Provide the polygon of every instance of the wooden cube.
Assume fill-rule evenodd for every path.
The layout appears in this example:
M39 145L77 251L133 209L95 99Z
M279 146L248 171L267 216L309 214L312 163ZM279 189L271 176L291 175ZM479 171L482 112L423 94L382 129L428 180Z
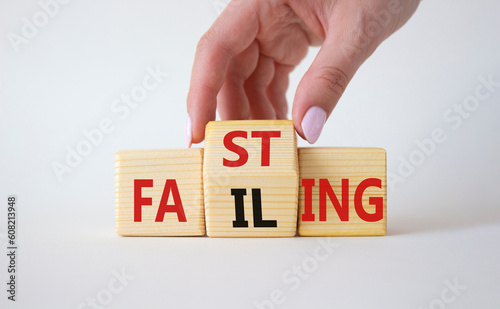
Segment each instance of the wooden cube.
M149 150L121 151L116 154L115 161L116 233L123 236L201 236L205 234L205 224L203 198L202 165L203 161L203 149L186 149L182 150Z
M210 122L206 127L204 161L203 170L207 235L213 237L292 237L296 235L298 194L298 173L296 137L292 121L284 120L258 120L256 121L222 121Z
M386 153L384 149L376 148L298 148L300 170L298 230L300 236L355 236L386 235Z

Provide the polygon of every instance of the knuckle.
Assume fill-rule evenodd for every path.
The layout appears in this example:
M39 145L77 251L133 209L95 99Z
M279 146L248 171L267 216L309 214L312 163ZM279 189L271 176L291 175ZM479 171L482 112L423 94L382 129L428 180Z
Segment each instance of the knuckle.
M338 98L342 95L346 88L348 83L348 78L346 74L342 70L335 68L323 68L319 73L317 77L318 81L327 89L332 93L332 95Z
M235 54L232 48L228 44L225 40L221 39L220 35L211 27L200 39L197 46L197 52L204 52L215 53L217 56L221 53L226 55L229 58L234 58Z
M199 50L201 50L209 46L215 42L215 35L212 29L209 29L208 31L203 34L198 43L197 48Z

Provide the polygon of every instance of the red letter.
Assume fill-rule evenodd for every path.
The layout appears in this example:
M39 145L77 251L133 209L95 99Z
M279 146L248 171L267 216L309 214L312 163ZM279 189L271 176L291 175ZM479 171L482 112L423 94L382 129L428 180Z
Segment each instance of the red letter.
M320 217L320 221L326 221L326 194L328 194L329 198L333 205L341 221L349 221L349 179L342 179L342 206L339 202L328 180L329 179L320 179L320 186L319 190L320 194L319 207Z
M315 180L313 179L302 179L302 185L304 188L304 212L302 215L302 221L315 221L315 216L312 212L312 188L315 184Z
M225 135L223 142L225 147L229 150L239 155L239 159L234 161L228 160L223 157L223 166L230 167L238 167L244 165L248 160L248 152L244 148L233 143L233 138L238 137L247 138L247 132L243 131L231 131Z
M134 179L134 222L141 222L142 220L142 206L151 206L152 204L152 198L143 198L142 195L142 187L153 187L153 180L151 179Z
M252 131L252 138L258 137L262 138L261 159L261 166L270 166L270 138L275 137L281 137L281 132L279 131Z
M168 212L177 212L178 222L187 222L184 211L182 203L178 189L177 184L175 179L167 179L165 185L162 196L159 206L155 222L163 222L165 213ZM173 205L167 205L169 193L172 192L174 203Z
M356 211L359 217L363 220L367 222L375 222L381 220L383 217L383 197L369 197L369 205L375 205L375 213L371 214L368 213L364 210L362 202L363 194L366 189L371 186L381 188L382 184L381 179L375 178L369 178L362 181L358 186L355 192L354 202Z

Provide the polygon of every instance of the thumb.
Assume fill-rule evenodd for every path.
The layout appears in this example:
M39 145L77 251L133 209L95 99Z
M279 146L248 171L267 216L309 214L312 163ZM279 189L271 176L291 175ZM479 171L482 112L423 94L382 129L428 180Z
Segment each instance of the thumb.
M311 66L301 80L299 84L295 95L292 112L292 117L297 133L311 144L315 143L320 135L326 120L333 110L353 76L359 67L371 53L367 50L363 50L351 48L351 45L344 44L346 37L336 29L325 40L321 48Z

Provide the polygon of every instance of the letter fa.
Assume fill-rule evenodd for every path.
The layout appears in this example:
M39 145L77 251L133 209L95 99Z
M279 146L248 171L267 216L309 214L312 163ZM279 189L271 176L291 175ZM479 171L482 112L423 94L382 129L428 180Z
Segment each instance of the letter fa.
M167 179L163 191L161 199L159 204L155 222L163 222L164 220L165 213L169 212L173 212L177 213L178 221L181 222L187 222L177 184L176 179ZM142 206L152 206L152 198L148 197L142 197L142 187L153 187L153 179L134 179L134 222L142 222ZM171 193L175 204L169 205L167 204L170 193Z

